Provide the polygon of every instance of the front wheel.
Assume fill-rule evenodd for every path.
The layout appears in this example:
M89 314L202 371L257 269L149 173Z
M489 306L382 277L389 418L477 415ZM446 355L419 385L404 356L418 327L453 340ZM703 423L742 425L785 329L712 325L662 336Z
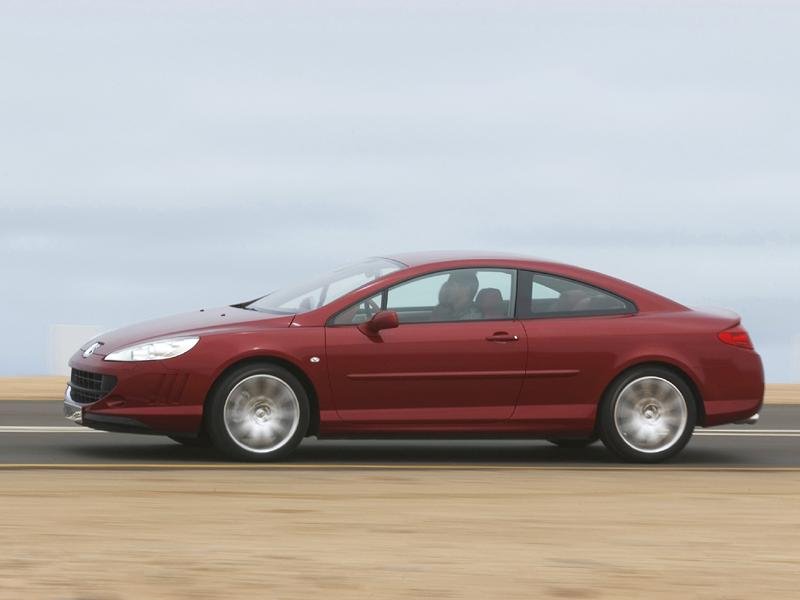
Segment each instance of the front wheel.
M666 460L681 451L691 438L697 419L697 410L694 395L684 379L669 369L657 367L642 367L633 370L618 379L609 389L601 407L600 422L601 439L610 450L625 460L650 463Z
M294 375L282 367L268 363L244 365L229 374L215 387L209 402L207 420L209 434L215 447L232 458L240 460L259 461L273 461L285 458L297 447L305 435L309 421L309 403L306 391Z

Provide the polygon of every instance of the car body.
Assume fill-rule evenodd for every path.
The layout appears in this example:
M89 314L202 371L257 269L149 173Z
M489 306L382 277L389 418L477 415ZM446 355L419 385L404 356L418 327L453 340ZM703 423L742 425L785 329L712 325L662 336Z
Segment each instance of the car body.
M641 434L639 447L625 448L617 438L618 454L633 460L661 460L677 452L688 440L687 427L720 425L755 418L762 404L764 385L762 364L736 314L726 311L698 311L624 281L578 267L514 255L447 252L427 252L372 259L311 283L271 294L253 302L196 311L143 323L103 334L82 347L70 360L72 375L64 404L69 419L97 429L165 434L186 442L209 435L209 404L226 384L229 396L238 382L228 380L233 372L273 378L250 381L265 385L288 383L289 410L309 413L291 418L292 436L344 437L367 436L485 436L539 438L588 444L599 436L612 445L602 427L634 418L646 424L653 415L664 424L669 409L681 436L668 449L647 438L660 435L660 426ZM268 459L272 451L252 452L248 441L228 453L239 458ZM638 376L628 408L623 407L619 385L632 375ZM220 398L220 419L226 420L235 400ZM178 341L131 351L122 349L166 339ZM269 393L236 388L242 399ZM275 407L266 403L258 410L267 420ZM620 414L603 418L603 406ZM455 305L470 296L466 308ZM296 408L298 394L306 407Z

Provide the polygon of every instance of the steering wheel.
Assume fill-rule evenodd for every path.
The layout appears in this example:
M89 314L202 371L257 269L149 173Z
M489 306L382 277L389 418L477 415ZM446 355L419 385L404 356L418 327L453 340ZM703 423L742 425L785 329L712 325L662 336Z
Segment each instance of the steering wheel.
M381 310L379 305L371 299L366 299L364 303L368 319L373 317L375 314Z

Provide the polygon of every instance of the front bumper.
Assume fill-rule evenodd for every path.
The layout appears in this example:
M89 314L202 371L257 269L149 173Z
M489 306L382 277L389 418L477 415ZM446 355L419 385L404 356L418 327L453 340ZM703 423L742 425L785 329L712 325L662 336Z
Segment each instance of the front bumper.
M77 424L106 431L192 435L201 429L204 399L211 384L210 373L192 368L192 363L178 362L181 357L167 361L152 361L132 363L105 362L101 356L94 355L84 358L78 351L68 363L73 370L70 383L64 393L63 412L65 418ZM91 392L99 395L97 400L91 399ZM105 385L110 380L114 385ZM78 377L77 383L72 379Z
M66 388L64 396L63 408L64 418L77 424L82 424L83 420L83 407L79 404L73 401L71 395L71 387L69 384Z
M64 417L74 423L95 429L106 431L126 433L143 433L147 434L172 433L155 431L140 421L133 418L100 413L96 414L83 411L92 405L82 405L73 401L71 393L71 386L68 385L65 391L63 406Z

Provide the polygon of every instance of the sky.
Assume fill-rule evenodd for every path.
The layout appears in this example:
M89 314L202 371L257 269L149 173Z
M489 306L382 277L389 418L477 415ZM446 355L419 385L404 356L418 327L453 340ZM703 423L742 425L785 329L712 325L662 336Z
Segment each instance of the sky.
M112 328L161 315L244 300L361 257L420 249L464 249L510 251L571 263L621 277L692 306L724 306L740 313L764 360L768 382L800 381L800 36L800 3L738 2L113 2L0 2L0 332L0 376L45 373L50 326L62 323Z

